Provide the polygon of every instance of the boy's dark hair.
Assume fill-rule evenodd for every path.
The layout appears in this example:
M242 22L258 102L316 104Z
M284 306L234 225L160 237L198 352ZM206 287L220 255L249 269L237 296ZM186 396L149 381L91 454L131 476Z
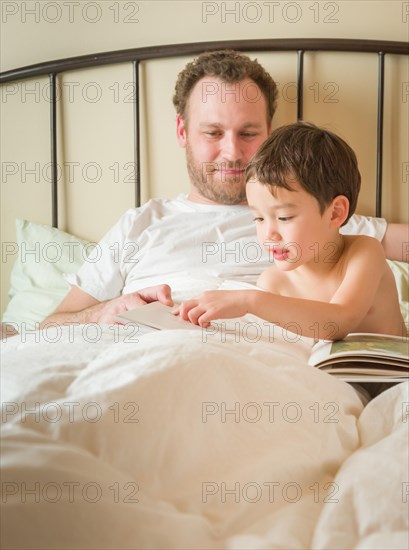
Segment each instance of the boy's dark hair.
M343 195L349 199L349 212L345 224L355 211L361 183L361 177L358 169L356 155L350 146L341 138L332 132L305 122L299 122L275 129L252 158L246 169L246 180L255 179L261 183L269 186L274 194L274 186L293 190L291 183L295 180L310 194L316 198L319 203L321 213L336 196Z
M267 109L267 123L270 124L276 109L277 97L278 93L276 84L272 78L256 59L252 60L247 56L239 52L232 50L217 50L219 51L204 52L191 62L179 73L175 87L175 92L173 98L173 102L176 109L177 113L186 118L186 111L188 99L193 88L199 80L206 76L219 78L222 82L229 83L236 83L248 78L254 81L260 89L266 99Z

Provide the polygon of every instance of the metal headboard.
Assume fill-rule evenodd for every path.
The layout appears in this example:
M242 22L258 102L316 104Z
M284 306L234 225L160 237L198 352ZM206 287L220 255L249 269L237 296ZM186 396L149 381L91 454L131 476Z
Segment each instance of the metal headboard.
M178 56L192 56L205 51L220 49L230 49L249 52L297 51L297 120L303 120L303 79L304 53L310 51L372 53L378 55L378 82L376 184L376 216L381 216L382 190L384 86L385 54L402 55L409 55L409 42L341 39L258 39L203 42L145 47L93 54L45 62L0 73L0 84L45 75L49 75L51 96L50 105L50 146L52 177L52 225L58 228L58 202L57 143L56 80L59 74L73 70L129 62L133 64L134 95L133 106L135 182L135 203L138 207L141 201L140 134L140 111L139 66L141 61Z

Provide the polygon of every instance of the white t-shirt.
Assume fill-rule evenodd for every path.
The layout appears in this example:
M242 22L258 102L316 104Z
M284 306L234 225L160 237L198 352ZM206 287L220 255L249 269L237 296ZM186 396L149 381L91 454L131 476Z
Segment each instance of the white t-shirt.
M180 300L192 296L205 289L218 288L225 279L240 281L255 284L259 276L273 261L262 249L257 240L253 217L247 206L205 205L189 201L185 193L172 200L152 199L139 208L129 209L103 238L75 276L67 276L67 282L78 287L98 300L103 301L153 285L166 283L171 286L173 299ZM384 219L354 216L341 233L357 233L371 235L382 241L387 225Z

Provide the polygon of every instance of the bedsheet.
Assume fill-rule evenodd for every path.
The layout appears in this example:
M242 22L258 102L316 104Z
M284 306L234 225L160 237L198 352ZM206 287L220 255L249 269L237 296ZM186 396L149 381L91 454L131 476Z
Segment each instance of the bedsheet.
M399 384L375 398L365 408L352 387L306 364L310 346L308 339L296 339L278 327L261 335L246 318L228 322L220 331L129 331L130 327L99 327L92 325L56 328L9 339L2 349L2 479L1 547L8 548L153 548L158 549L327 548L408 548L408 509L409 487L408 454L409 400L407 383Z

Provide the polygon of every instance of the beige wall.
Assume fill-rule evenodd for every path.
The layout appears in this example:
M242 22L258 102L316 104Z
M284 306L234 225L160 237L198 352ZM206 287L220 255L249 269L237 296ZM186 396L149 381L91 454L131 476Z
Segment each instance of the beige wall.
M408 1L320 1L300 0L292 2L244 1L240 2L160 1L127 1L59 2L38 1L2 1L1 71L42 61L84 54L150 45L239 38L328 37L394 40L408 40ZM129 64L114 67L68 73L58 82L65 102L59 102L59 120L62 133L59 152L61 205L60 210L61 228L86 238L97 240L133 202L132 169L132 106L129 100L132 76ZM40 80L3 86L1 101L2 124L1 129L2 177L1 188L1 223L2 241L14 241L14 219L19 217L50 224L48 108L48 80ZM363 191L359 205L360 213L373 214L373 204L376 96L373 92L376 81L377 56L360 55L358 59L351 54L308 54L306 59L305 118L330 127L345 137L357 151L363 178ZM175 76L188 59L180 58L166 61L155 61L143 66L143 105L149 97L149 108L144 108L143 145L143 200L153 196L172 196L188 187L183 152L176 143L171 100ZM409 80L407 60L394 58L387 69L386 99L384 215L393 221L407 221L408 111L407 84ZM268 68L280 84L280 100L275 126L295 119L294 86L296 61L295 54L277 55L257 54L257 58ZM5 306L11 262L2 263L2 312Z

